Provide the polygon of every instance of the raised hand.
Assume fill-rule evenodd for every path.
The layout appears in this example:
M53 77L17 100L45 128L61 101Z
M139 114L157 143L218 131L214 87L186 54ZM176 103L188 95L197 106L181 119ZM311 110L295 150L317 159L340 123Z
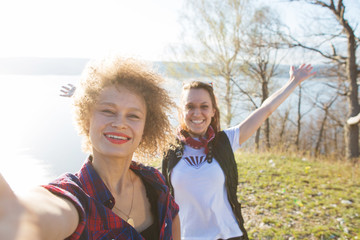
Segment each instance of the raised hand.
M290 71L289 72L290 76L290 80L295 80L299 82L300 83L310 77L315 75L316 73L317 72L312 72L313 68L311 65L312 64L303 64L298 68L296 68L293 66L290 67Z
M68 86L62 86L61 90L59 90L63 93L61 94L60 95L60 96L65 97L72 97L76 89L76 87L74 85L70 84L66 85Z

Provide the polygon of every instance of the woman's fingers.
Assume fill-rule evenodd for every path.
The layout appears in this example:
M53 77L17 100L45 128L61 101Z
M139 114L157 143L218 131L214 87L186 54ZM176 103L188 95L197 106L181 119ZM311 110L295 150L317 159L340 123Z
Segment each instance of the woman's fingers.
M295 67L294 66L290 66L289 74L292 75L294 73L295 69Z
M305 64L301 64L299 68L300 69L304 68Z
M70 84L67 85L69 86L62 86L62 89L60 89L61 92L60 96L67 97L71 97L73 94L75 90L76 89L74 85Z
M310 77L315 75L316 73L317 72L312 72L313 70L313 66L310 64L301 64L298 69L293 66L291 66L290 70L290 74L291 78L292 76L299 80L301 82L306 79Z

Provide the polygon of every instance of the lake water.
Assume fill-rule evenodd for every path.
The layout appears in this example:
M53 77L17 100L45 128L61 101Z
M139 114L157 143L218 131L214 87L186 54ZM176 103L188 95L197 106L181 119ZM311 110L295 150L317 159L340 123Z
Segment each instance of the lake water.
M70 98L59 97L61 86L69 83L76 84L80 76L32 76L0 75L0 80L2 92L0 95L0 109L1 113L0 136L0 140L3 156L0 160L0 171L12 185L19 185L18 179L22 179L26 185L28 182L36 183L46 181L64 172L74 172L78 170L82 164L87 155L81 152L81 139L77 134L72 123L71 102Z

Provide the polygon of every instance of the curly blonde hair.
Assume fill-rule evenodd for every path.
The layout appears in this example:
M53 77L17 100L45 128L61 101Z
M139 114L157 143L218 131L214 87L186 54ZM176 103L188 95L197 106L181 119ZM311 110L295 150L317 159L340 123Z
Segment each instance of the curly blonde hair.
M80 136L84 136L83 145L83 151L92 153L92 147L89 135L90 119L92 109L103 89L109 86L122 86L130 90L143 97L146 104L147 111L144 132L141 142L135 153L140 157L153 157L160 152L164 151L173 137L172 134L172 128L168 116L175 105L165 89L159 85L165 80L157 73L150 68L147 64L131 58L125 59L118 57L113 58L107 58L89 62L83 72L79 86L75 92L74 99L74 105L75 119Z

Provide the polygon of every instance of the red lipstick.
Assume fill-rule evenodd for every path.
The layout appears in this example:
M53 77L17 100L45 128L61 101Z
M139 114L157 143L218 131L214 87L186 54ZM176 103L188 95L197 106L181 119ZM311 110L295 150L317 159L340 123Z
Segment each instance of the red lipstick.
M106 132L108 133L104 133L105 138L110 142L114 144L122 144L128 142L131 138L127 135L122 133L112 132Z

